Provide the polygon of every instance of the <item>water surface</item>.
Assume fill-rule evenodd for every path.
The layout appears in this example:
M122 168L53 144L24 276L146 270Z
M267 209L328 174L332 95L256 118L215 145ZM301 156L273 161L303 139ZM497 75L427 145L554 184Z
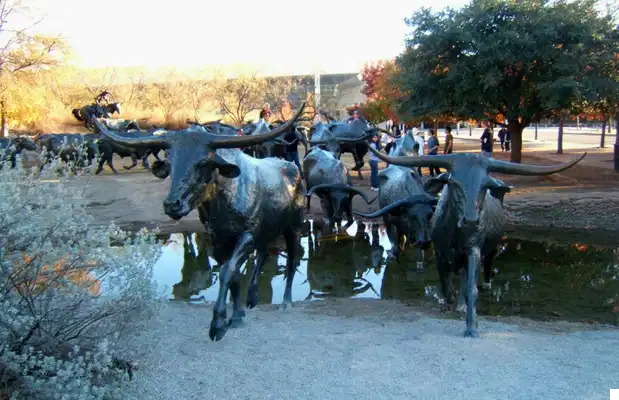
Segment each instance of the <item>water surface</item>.
M505 238L501 251L494 263L494 276L491 289L479 292L478 311L481 315L515 315L544 320L562 320L619 324L619 248L593 247L576 243L560 245L509 238ZM293 284L292 301L319 300L330 297L357 297L381 299L395 299L414 302L440 303L439 280L432 249L425 252L425 268L417 268L415 249L408 247L401 256L400 263L387 259L387 252L391 247L383 226L357 223L336 235L325 232L311 221L307 221L301 241L301 256ZM180 234L170 235L155 268L155 277L160 289L165 291L171 299L197 301L215 301L219 289L217 262L209 255L213 253L206 233ZM259 278L259 299L261 303L280 304L283 298L286 257L285 247L282 241L271 248L269 257ZM253 257L241 269L241 283L244 304L247 282L253 266ZM456 277L453 287L460 288Z

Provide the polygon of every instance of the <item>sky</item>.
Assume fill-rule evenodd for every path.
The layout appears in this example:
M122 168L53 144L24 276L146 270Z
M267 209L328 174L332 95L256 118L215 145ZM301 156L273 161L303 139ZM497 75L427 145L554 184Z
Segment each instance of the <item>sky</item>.
M403 50L406 34L409 30L403 20L421 7L431 5L434 9L465 4L464 0L435 0L430 3L422 0L387 0L367 2L375 8L360 7L364 2L345 0L315 0L311 2L232 0L222 1L176 0L172 1L120 0L103 0L91 2L80 0L25 0L32 9L31 15L45 15L45 19L35 28L42 33L62 35L74 49L78 65L85 67L109 67L136 66L154 68L174 66L180 69L204 66L224 66L239 65L250 66L264 73L276 74L357 72L365 63L396 56Z

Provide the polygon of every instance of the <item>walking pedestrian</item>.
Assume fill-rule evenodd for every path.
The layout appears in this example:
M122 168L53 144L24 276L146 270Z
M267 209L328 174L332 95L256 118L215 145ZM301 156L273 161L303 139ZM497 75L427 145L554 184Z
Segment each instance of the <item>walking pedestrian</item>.
M501 152L506 150L505 141L506 143L506 135L507 131L504 126L499 130L498 135L498 137L500 141Z
M423 136L422 137L423 132L418 130L415 135L415 140L419 147L418 148L418 155L424 156L425 152L425 140ZM422 174L421 167L417 167L417 172L421 178Z
M286 161L292 162L299 168L301 178L304 179L303 170L300 164L298 152L298 140L299 140L294 131L293 128L284 136L284 140L290 144L285 146L285 157Z
M506 129L505 142L505 151L509 152L511 148L511 135L509 131L509 130Z
M371 186L370 190L375 191L379 191L378 170L378 165L379 159L374 153L370 153L369 164L370 164L371 174L370 180L371 182ZM381 149L379 140L378 135L374 135L370 144L371 147L378 151L382 150Z
M445 137L444 154L451 154L453 151L453 141L454 139L452 133L451 135L452 128L446 125L445 130Z
M431 135L428 139L428 155L438 155L438 151L440 144L439 140L434 129L430 129L429 134ZM429 169L430 171L430 176L434 176L434 171L438 175L441 173L438 167L431 166Z

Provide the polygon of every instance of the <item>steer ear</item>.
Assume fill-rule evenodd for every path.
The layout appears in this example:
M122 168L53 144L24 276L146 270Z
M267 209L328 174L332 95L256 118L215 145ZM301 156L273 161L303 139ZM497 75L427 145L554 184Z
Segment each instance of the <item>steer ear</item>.
M489 190L491 195L497 199L503 204L505 194L511 192L512 187L508 186L501 180L495 178L489 177L487 182L484 188Z
M439 175L435 178L431 178L425 182L424 186L424 190L430 194L435 195L439 193L442 189L444 185L448 183L450 178L450 173L446 172Z
M227 161L222 157L215 153L215 154L211 161L214 165L214 168L218 169L219 173L223 176L230 179L237 178L240 174L240 170L238 166Z
M170 168L169 164L167 160L163 160L165 161L154 161L151 167L151 171L153 175L161 179L164 179L168 177L170 173Z

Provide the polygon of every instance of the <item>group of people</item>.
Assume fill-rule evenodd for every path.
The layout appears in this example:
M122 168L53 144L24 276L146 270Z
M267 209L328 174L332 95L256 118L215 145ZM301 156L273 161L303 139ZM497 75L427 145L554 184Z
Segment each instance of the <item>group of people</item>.
M427 141L424 139L423 132L410 127L406 133L411 135L415 129L414 137L419 146L419 155L438 155L440 150L440 142L437 133L435 129L430 129ZM379 191L378 172L378 162L381 160L372 153L369 160L371 172L371 186L370 190L375 191ZM443 148L443 154L451 154L453 151L454 138L452 134L452 129L449 125L444 128L445 136L445 140ZM381 139L376 134L372 139L370 146L379 151L382 149ZM391 130L396 139L401 136L401 131L399 125L394 125ZM389 141L385 147L385 152L388 154L394 144L395 140L387 135ZM430 176L440 175L441 171L438 167L429 167L429 172ZM417 167L417 173L422 176L421 167Z

